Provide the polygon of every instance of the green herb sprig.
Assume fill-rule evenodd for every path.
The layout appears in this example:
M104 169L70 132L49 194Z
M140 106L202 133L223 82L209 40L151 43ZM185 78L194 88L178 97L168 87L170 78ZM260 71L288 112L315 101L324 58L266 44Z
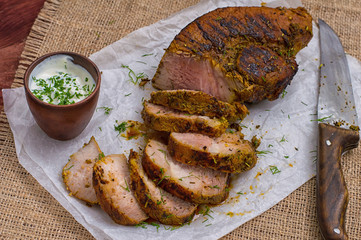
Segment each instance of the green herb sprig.
M135 85L139 84L139 80L144 79L142 78L146 78L148 77L145 73L141 72L143 73L135 73L129 66L125 65L122 64L121 67L127 69L129 71L128 74L129 79L130 77L129 81Z

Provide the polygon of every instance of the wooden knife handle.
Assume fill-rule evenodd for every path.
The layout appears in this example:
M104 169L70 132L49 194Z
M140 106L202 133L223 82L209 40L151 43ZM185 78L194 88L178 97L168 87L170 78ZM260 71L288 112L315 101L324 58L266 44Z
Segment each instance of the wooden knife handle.
M344 240L348 239L345 229L344 222L344 218L348 202L348 193L341 167L341 157L342 153L353 148L357 147L359 139L359 135L358 131L339 128L328 124L320 123L319 126L318 162L317 167L317 191L316 195L317 201L317 213L320 230L325 240Z

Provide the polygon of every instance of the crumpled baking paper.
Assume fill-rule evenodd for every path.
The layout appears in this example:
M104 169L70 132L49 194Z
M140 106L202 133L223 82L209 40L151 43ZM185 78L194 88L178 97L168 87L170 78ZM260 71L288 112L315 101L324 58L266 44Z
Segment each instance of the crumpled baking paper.
M216 239L230 232L247 221L259 215L276 204L315 175L317 132L316 112L318 88L319 48L317 25L313 25L314 36L308 46L297 54L299 69L291 84L279 99L271 102L267 101L249 106L250 114L242 123L244 127L243 132L248 140L255 135L261 138L260 153L257 165L248 172L233 176L229 198L219 206L213 207L207 216L197 215L192 223L179 228L160 225L159 227L148 225L143 227L123 226L115 224L107 214L98 206L88 207L81 201L68 195L62 180L61 172L70 155L78 150L94 136L105 154L128 153L131 148L136 149L143 148L144 140L126 140L114 130L115 121L137 120L141 122L142 99L149 99L149 95L153 88L148 84L142 89L130 82L128 74L129 70L120 66L127 65L136 73L143 73L152 78L165 49L180 30L197 17L218 7L233 6L260 6L262 1L241 0L207 0L177 13L152 25L138 30L92 55L91 59L96 63L102 72L102 84L98 107L106 107L113 108L109 115L105 114L103 109L98 109L87 127L80 136L72 140L63 142L51 139L37 126L27 106L23 88L3 90L4 107L14 136L16 151L20 164L36 178L41 185L55 197L63 207L97 239ZM360 110L361 76L360 63L348 55L357 109ZM288 7L296 7L301 5L300 1L265 1L269 7L283 6Z

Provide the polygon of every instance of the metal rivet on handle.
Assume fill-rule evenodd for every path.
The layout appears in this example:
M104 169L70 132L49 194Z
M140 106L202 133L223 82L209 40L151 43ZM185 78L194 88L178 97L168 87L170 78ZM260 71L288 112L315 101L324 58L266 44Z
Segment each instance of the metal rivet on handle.
M327 146L331 146L331 141L330 140L326 140L326 144Z
M334 228L333 230L336 234L340 234L340 229L338 228Z

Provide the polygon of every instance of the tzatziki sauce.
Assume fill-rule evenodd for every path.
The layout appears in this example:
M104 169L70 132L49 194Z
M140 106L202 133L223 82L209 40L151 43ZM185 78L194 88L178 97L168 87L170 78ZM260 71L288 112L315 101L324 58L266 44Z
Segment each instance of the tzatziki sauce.
M82 100L89 96L95 90L95 81L89 72L83 67L73 63L73 57L66 55L60 54L58 55L54 55L46 59L36 66L30 75L29 84L30 91L39 99L49 104L62 105L66 105L73 104Z

